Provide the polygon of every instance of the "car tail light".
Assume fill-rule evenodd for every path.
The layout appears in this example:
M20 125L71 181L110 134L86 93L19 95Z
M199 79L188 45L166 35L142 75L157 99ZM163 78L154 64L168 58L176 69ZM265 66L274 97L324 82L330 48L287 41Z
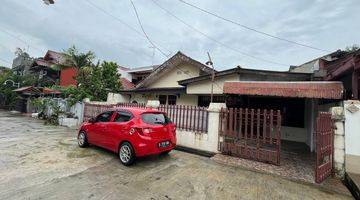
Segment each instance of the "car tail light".
M139 133L141 135L149 135L152 131L152 129L150 128L141 128L137 127L135 128L131 128L135 130L132 132L136 132L135 131Z

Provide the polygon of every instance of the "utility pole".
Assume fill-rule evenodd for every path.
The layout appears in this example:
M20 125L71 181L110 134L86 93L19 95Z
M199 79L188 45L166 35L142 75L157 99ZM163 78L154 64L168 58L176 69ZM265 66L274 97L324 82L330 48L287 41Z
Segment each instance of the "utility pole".
M209 52L207 52L208 57L209 59L206 63L206 65L210 65L212 69L212 73L211 86L211 101L210 101L212 104L213 100L213 93L214 77L215 77L213 63L210 56Z

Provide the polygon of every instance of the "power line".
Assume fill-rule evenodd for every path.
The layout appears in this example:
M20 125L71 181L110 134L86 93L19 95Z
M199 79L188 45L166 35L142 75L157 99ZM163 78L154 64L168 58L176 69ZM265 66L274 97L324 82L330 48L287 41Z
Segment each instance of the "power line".
M144 29L139 16L136 8L135 5L132 0L130 0L131 3L137 19L140 26L142 30L142 31L149 42L153 47L157 49L160 53L166 57L169 57L169 55L165 54L160 48L155 45L149 37Z
M22 39L18 36L9 32L5 30L0 28L0 31L20 41L26 45L30 47L39 51L40 52L42 52L42 50L36 47L29 45L26 41Z
M316 50L326 52L330 52L330 51L305 44L294 41L284 38L273 35L256 29L239 23L227 18L221 16L217 14L211 12L192 4L187 2L183 0L177 0L189 6L208 14L223 20L241 27L248 30L264 35L272 38L280 40L300 46Z
M143 36L143 34L139 31L119 18L103 9L103 8L100 7L88 0L85 0L86 2L92 6L100 11L116 20L121 23L127 27L141 36Z
M201 31L193 26L189 24L172 13L171 12L160 5L154 0L152 0L153 3L170 15L179 21L186 25L193 30L199 33L210 40L226 48L251 58L265 62L271 63L273 64L285 66L290 66L287 64L281 63L269 60L255 56L252 55L241 51L225 44L212 37Z
M96 9L100 11L104 14L108 16L109 16L115 20L119 22L131 30L138 34L138 35L147 39L142 32L138 31L138 30L127 23L118 17L117 17L114 15L110 13L104 9L91 2L90 0L85 0L87 3ZM166 51L170 52L170 53L172 52L166 49ZM164 49L166 48L161 47Z

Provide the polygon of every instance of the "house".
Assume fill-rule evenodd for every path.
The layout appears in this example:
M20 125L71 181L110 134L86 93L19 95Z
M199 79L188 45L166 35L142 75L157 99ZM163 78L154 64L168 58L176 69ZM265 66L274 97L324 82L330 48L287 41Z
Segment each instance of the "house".
M42 61L44 62L38 65L41 68L47 69L48 71L49 67L51 69L53 65L63 65L66 61L63 53L57 52L50 50L48 50L43 59L37 59ZM60 71L57 71L58 73L57 77L59 85L64 87L69 86L76 86L76 82L75 77L77 73L77 69L74 67L66 67L68 68L60 69Z
M58 84L65 87L71 85L76 85L76 81L74 77L75 77L77 72L76 68L71 67L64 69L57 69L54 65L64 64L65 60L64 55L61 53L50 50L48 50L44 57L40 58L32 58L25 52L20 51L17 55L17 57L13 60L13 64L12 69L15 74L22 75L27 75L31 74L37 76L39 81L38 84L39 87L43 86L47 86L51 85Z
M214 96L213 102L224 103L226 102L228 107L235 106L240 99L238 98L232 98L224 94L223 88L225 82L230 81L296 81L308 81L317 78L311 73L295 73L287 72L271 71L263 70L249 69L241 68L240 66L230 69L217 72L214 75L213 97ZM186 79L178 81L178 83L186 88L186 93L190 95L198 95L198 106L208 106L210 102L211 89L210 85L212 84L211 78L211 74L207 74L200 76Z
M12 68L13 73L19 75L25 75L30 74L30 69L34 62L34 58L32 58L25 52L20 49L17 49L16 53L16 57L13 59Z
M187 56L181 52L177 52L176 54L160 65L146 67L127 70L127 73L131 75L131 80L133 84L136 84L133 89L125 89L120 93L127 102L145 103L149 100L159 100L161 104L176 105L198 105L198 95L190 95L186 94L186 88L178 83L178 81L189 78L192 78L211 73L212 69L205 65Z
M340 81L343 83L345 91L344 98L347 99L360 99L360 80L360 50L352 51L343 51L339 50L324 56L310 61L295 67L290 67L289 71L294 72L298 72L317 73L322 74L322 80L331 81Z

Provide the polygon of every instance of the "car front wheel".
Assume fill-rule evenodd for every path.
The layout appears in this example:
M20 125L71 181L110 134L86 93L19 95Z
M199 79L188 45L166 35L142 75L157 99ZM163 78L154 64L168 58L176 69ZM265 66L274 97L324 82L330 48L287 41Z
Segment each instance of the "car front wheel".
M128 166L134 163L135 159L135 154L132 145L128 142L123 142L120 147L118 152L120 160L123 165Z
M79 147L84 148L88 146L87 134L83 131L81 131L78 136L78 143Z

